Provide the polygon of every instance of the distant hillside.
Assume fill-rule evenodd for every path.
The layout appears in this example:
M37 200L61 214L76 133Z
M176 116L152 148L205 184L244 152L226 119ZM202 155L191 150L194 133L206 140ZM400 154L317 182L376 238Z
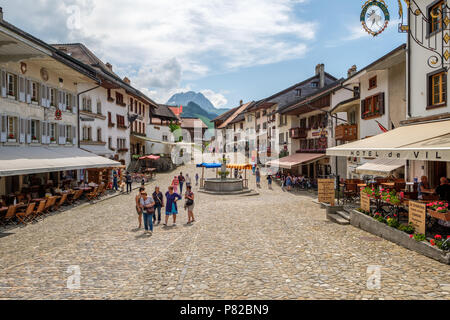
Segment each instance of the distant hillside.
M192 91L184 93L179 93L172 96L167 103L167 105L179 106L182 105L183 107L188 106L189 102L193 102L207 113L214 116L208 118L212 119L225 112L229 109L219 109L215 108L213 104L201 93L197 93Z
M209 128L214 127L214 125L210 120L215 119L216 115L207 112L197 104L193 102L189 102L187 105L183 106L183 112L180 117L193 117L201 119Z

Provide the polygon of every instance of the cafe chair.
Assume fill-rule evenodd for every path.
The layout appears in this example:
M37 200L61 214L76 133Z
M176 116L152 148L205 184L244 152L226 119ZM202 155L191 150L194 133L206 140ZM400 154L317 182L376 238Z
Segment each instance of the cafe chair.
M19 221L19 223L25 224L25 226L31 217L32 217L36 203L30 203L26 209L25 211L18 212L17 211L16 216Z
M9 207L7 212L6 214L0 222L3 226L5 226L10 223L13 222L14 224L14 220L16 216L16 213L17 207L13 205Z
M45 200L40 202L38 207L37 210L34 211L32 216L30 217L30 221L38 221L38 218L42 216L43 216L45 207L48 200Z
M55 211L59 210L61 207L62 206L66 203L68 195L68 194L64 193L66 194L63 194L61 198L58 202L58 203L55 204Z
M98 198L98 189L100 188L96 187L91 193L86 194L87 199L90 201L94 200L94 199Z

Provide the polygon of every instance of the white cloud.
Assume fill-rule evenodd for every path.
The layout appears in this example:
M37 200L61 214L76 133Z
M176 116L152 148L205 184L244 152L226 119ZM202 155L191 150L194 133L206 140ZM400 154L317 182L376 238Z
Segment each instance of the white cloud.
M133 82L150 90L159 89L167 91L172 88L178 88L182 79L195 79L211 72L218 73L240 68L273 63L302 57L307 51L307 42L315 38L317 25L314 21L302 20L294 13L296 6L306 1L300 0L142 0L127 1L119 0L36 0L31 7L28 0L17 0L4 5L7 7L6 17L11 23L19 22L26 26L26 30L33 34L38 31L46 42L83 42L103 60L112 63L116 69L131 78ZM10 20L8 16L15 18Z
M217 93L212 90L208 89L204 90L199 91L207 98L207 99L211 101L211 102L216 108L220 108L226 106L228 102L228 101L224 95L225 94L219 93Z

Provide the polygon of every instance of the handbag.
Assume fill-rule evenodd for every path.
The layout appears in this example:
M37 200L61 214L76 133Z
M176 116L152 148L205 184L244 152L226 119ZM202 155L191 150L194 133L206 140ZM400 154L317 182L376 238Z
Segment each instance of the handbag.
M191 199L187 199L186 202L186 206L192 206L194 203L195 202Z

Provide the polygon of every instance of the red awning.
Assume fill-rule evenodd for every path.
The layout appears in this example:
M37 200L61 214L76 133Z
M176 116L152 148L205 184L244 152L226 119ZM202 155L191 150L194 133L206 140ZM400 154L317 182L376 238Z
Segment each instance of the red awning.
M140 160L156 160L160 159L160 156L150 155L149 156L145 156L138 159Z

